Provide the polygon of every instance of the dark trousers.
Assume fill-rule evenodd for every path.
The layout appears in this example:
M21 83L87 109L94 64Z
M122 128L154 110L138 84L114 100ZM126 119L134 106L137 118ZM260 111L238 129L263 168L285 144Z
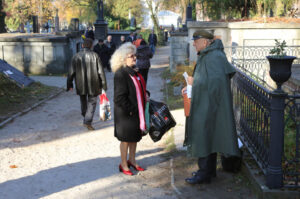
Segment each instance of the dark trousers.
M145 68L147 69L139 69L139 72L143 77L145 81L145 84L147 84L147 79L149 68Z
M94 114L96 107L97 100L97 96L84 95L80 95L81 109L81 113L84 118L84 119L83 123L86 124L90 125L92 122Z
M197 175L202 178L208 178L215 177L216 175L217 153L213 153L203 158L198 158L198 164L199 170L198 170L196 175Z

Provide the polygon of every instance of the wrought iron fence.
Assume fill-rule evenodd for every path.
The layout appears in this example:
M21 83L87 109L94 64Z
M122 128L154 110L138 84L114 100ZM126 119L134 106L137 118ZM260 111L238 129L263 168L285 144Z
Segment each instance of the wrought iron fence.
M285 117L284 140L284 149L282 163L283 171L283 175L284 185L287 187L300 187L300 95L289 95L286 100L285 107Z
M272 81L269 77L269 66L268 61L265 57L269 55L269 51L274 47L272 46L231 46L224 49L226 54L229 61L234 65L253 77L257 80L258 79L263 82L267 82L268 84L272 85ZM286 50L287 55L298 57L294 60L294 64L300 64L300 46L287 46Z
M237 68L237 73L233 78L232 85L234 108L239 136L242 140L253 157L256 161L266 177L267 185L271 188L289 187L300 188L300 95L289 95L285 93L276 93L270 85L266 76L268 76L268 62L264 57L272 47L265 47L256 49L252 47L234 47L225 49L234 54L227 54L230 60ZM291 48L289 55L293 55L298 57L295 63L300 63L300 46ZM247 49L246 53L241 51Z
M270 92L244 73L238 69L238 71L233 78L233 98L235 115L237 124L237 128L240 132L239 136L250 152L264 173L265 175L268 163L269 138L270 132Z

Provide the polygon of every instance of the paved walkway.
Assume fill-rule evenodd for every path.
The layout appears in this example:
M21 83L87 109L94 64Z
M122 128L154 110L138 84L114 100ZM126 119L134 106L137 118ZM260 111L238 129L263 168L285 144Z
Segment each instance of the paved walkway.
M100 122L97 108L93 124L97 130L92 132L86 130L82 125L79 98L74 92L64 92L24 115L17 118L12 122L0 129L0 157L1 161L0 168L0 198L11 199L56 198L70 198L74 199L89 198L167 198L177 198L176 193L170 188L170 178L159 179L160 175L170 172L169 161L160 155L165 154L163 146L164 141L153 143L149 136L144 137L138 144L137 158L140 165L148 169L144 172L140 172L133 176L125 176L118 171L118 164L120 163L119 142L114 136L113 121ZM167 65L168 47L158 49L153 59L149 75L149 89L154 100L163 101L163 95L162 91L164 83L160 76L161 73ZM37 76L32 78L48 85L65 87L66 77ZM108 98L113 100L113 73L107 73L108 85Z

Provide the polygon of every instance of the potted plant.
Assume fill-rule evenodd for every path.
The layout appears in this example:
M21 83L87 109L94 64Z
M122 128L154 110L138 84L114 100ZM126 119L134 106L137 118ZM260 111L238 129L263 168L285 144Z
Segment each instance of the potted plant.
M293 60L297 58L293 56L287 56L285 50L287 46L285 40L281 42L279 42L276 38L275 41L276 43L274 48L270 50L270 56L266 56L270 64L270 75L272 79L276 82L277 86L277 90L281 90L281 85L289 79L291 75L291 68L293 61Z

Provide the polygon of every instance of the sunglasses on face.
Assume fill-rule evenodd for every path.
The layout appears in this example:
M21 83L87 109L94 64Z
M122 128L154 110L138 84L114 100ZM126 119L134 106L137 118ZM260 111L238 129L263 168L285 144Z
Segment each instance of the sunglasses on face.
M127 57L128 58L135 58L136 56L136 54L133 54Z

